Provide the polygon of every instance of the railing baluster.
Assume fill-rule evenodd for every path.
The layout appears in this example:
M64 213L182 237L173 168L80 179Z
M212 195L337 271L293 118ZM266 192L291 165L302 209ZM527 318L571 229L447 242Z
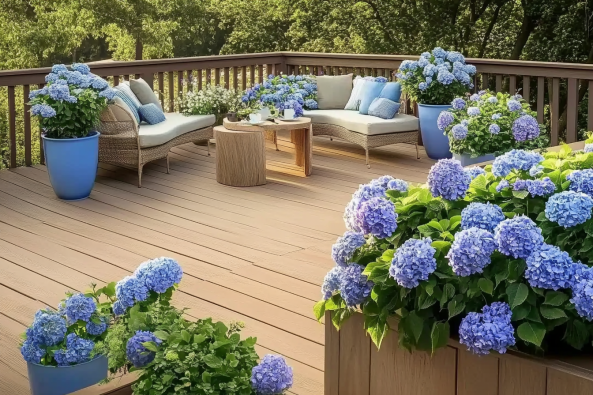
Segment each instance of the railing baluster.
M566 143L572 143L577 141L577 134L578 112L578 80L573 78L568 78L568 92L566 112L567 116L567 120L566 139Z
M168 86L169 102L169 106L168 111L170 112L174 112L174 97L175 92L174 83L174 78L173 74L175 74L171 71L170 71L166 74L168 74Z
M272 68L273 70L273 65L271 64L267 64L266 67L266 75L265 73L266 78L271 74L273 74Z
M560 82L560 78L552 78L552 88L551 111L551 145L554 146L558 145L559 139L559 100Z
M164 74L163 72L159 72L158 75L158 86L159 94L161 105L164 109L165 105L164 88Z
M589 131L593 131L593 100L589 99L588 102L588 117L587 130ZM589 98L593 98L593 81L588 81L588 96Z
M498 74L500 75L496 75L496 87L495 85L496 92L500 92L502 89L502 75Z
M486 73L482 73L482 90L488 90L489 88L489 74Z
M23 94L24 126L24 133L25 155L25 166L32 166L32 150L31 127L31 121L30 106L28 105L29 99L30 85L23 85Z
M516 76L512 75L508 78L510 78L509 83L509 93L512 95L516 94Z
M204 70L200 69L197 71L198 85L198 90L202 90L203 82L203 71Z
M8 86L8 100L9 122L9 136L10 158L10 168L14 168L17 167L17 158L16 135L16 121L15 90L15 86Z
M232 68L233 90L234 89L236 92L238 89L238 69L236 66Z
M252 65L250 66L249 67L249 86L253 86L255 84L254 79L255 81L255 73L254 66Z
M245 66L241 67L241 84L242 90L246 90L247 86L247 70Z
M186 71L187 81L187 88L188 92L193 90L193 70L188 70Z
M523 84L522 95L527 102L530 103L530 85L531 81L529 76L524 76L523 79Z
M225 67L224 70L224 85L226 89L228 89L230 85L229 76L229 67Z
M220 68L215 68L215 82L214 82L216 86L220 85Z
M114 86L118 86L119 84L119 76L114 76L113 79L114 82L113 83Z
M177 74L177 88L176 97L179 98L182 96L183 96L183 71L178 71Z
M537 108L538 122L541 124L545 123L544 122L544 106L545 84L545 78L543 77L538 77L537 92Z
M263 82L263 65L261 64L257 66L258 68L258 83L262 84Z
M45 158L43 145L42 132L43 132L40 123L39 125L39 137L40 157L40 164L45 165ZM38 84L38 89L42 89L45 85L46 84Z

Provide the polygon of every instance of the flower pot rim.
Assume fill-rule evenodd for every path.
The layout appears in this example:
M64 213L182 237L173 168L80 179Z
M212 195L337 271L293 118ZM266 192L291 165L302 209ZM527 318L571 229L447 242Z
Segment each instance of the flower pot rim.
M92 359L86 362L81 363L73 365L63 366L43 365L31 362L27 362L27 365L28 364L43 368L51 368L68 369L77 367L92 363L98 359L103 358L107 359L106 355L98 354Z
M91 131L88 136L84 137L74 138L49 138L42 134L42 139L50 141L58 142L71 141L78 141L97 138L99 137L101 133L97 131Z
M450 104L426 104L418 103L417 102L418 106L433 107L443 107L450 108L453 106Z

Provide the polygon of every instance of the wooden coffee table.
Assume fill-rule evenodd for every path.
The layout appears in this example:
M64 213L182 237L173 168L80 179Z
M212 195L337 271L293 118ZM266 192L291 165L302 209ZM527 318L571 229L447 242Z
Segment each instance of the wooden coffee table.
M305 176L312 175L312 127L310 118L301 117L294 121L286 121L276 120L275 122L267 121L260 125L251 125L247 123L237 122L230 122L225 118L223 122L224 128L235 131L256 132L261 132L264 134L267 132L274 132L282 130L287 130L291 131L291 140L295 146L296 155L295 164L302 169Z

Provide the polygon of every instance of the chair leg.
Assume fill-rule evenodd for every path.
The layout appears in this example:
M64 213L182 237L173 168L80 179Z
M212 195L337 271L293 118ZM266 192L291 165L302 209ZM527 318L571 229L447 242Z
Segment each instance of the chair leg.
M141 182L143 170L143 165L139 165L138 170L138 188L141 188Z
M419 152L418 144L416 142L415 147L416 147L417 159L420 159Z
M330 141L333 141L333 137L330 137Z
M167 174L170 174L170 167L169 152L166 157L167 169Z
M210 151L210 139L208 139L207 142L207 156L211 156Z
M366 164L368 169L372 168L371 167L369 161L369 149L367 148L365 148L366 160Z

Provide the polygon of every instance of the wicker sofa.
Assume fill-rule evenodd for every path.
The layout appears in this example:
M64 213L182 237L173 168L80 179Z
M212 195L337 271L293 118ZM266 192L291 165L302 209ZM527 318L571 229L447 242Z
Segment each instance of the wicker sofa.
M399 143L415 144L416 148L417 159L419 159L418 145L419 127L418 118L411 115L397 114L391 119L383 119L373 116L361 114L357 111L336 109L329 110L312 110L304 111L304 116L312 119L313 136L326 136L340 138L361 146L365 149L367 167L370 168L369 157L369 149Z
M106 110L102 113L98 129L101 134L99 141L99 161L116 165L137 169L138 173L138 187L141 187L141 183L143 168L146 163L160 159L167 158L167 174L169 171L169 151L173 147L191 142L213 139L213 126L216 120L214 115L187 116L177 113L167 113L165 121L155 125L142 124L138 125L130 112L122 106L117 104L110 104ZM210 155L209 143L208 145L208 155Z

